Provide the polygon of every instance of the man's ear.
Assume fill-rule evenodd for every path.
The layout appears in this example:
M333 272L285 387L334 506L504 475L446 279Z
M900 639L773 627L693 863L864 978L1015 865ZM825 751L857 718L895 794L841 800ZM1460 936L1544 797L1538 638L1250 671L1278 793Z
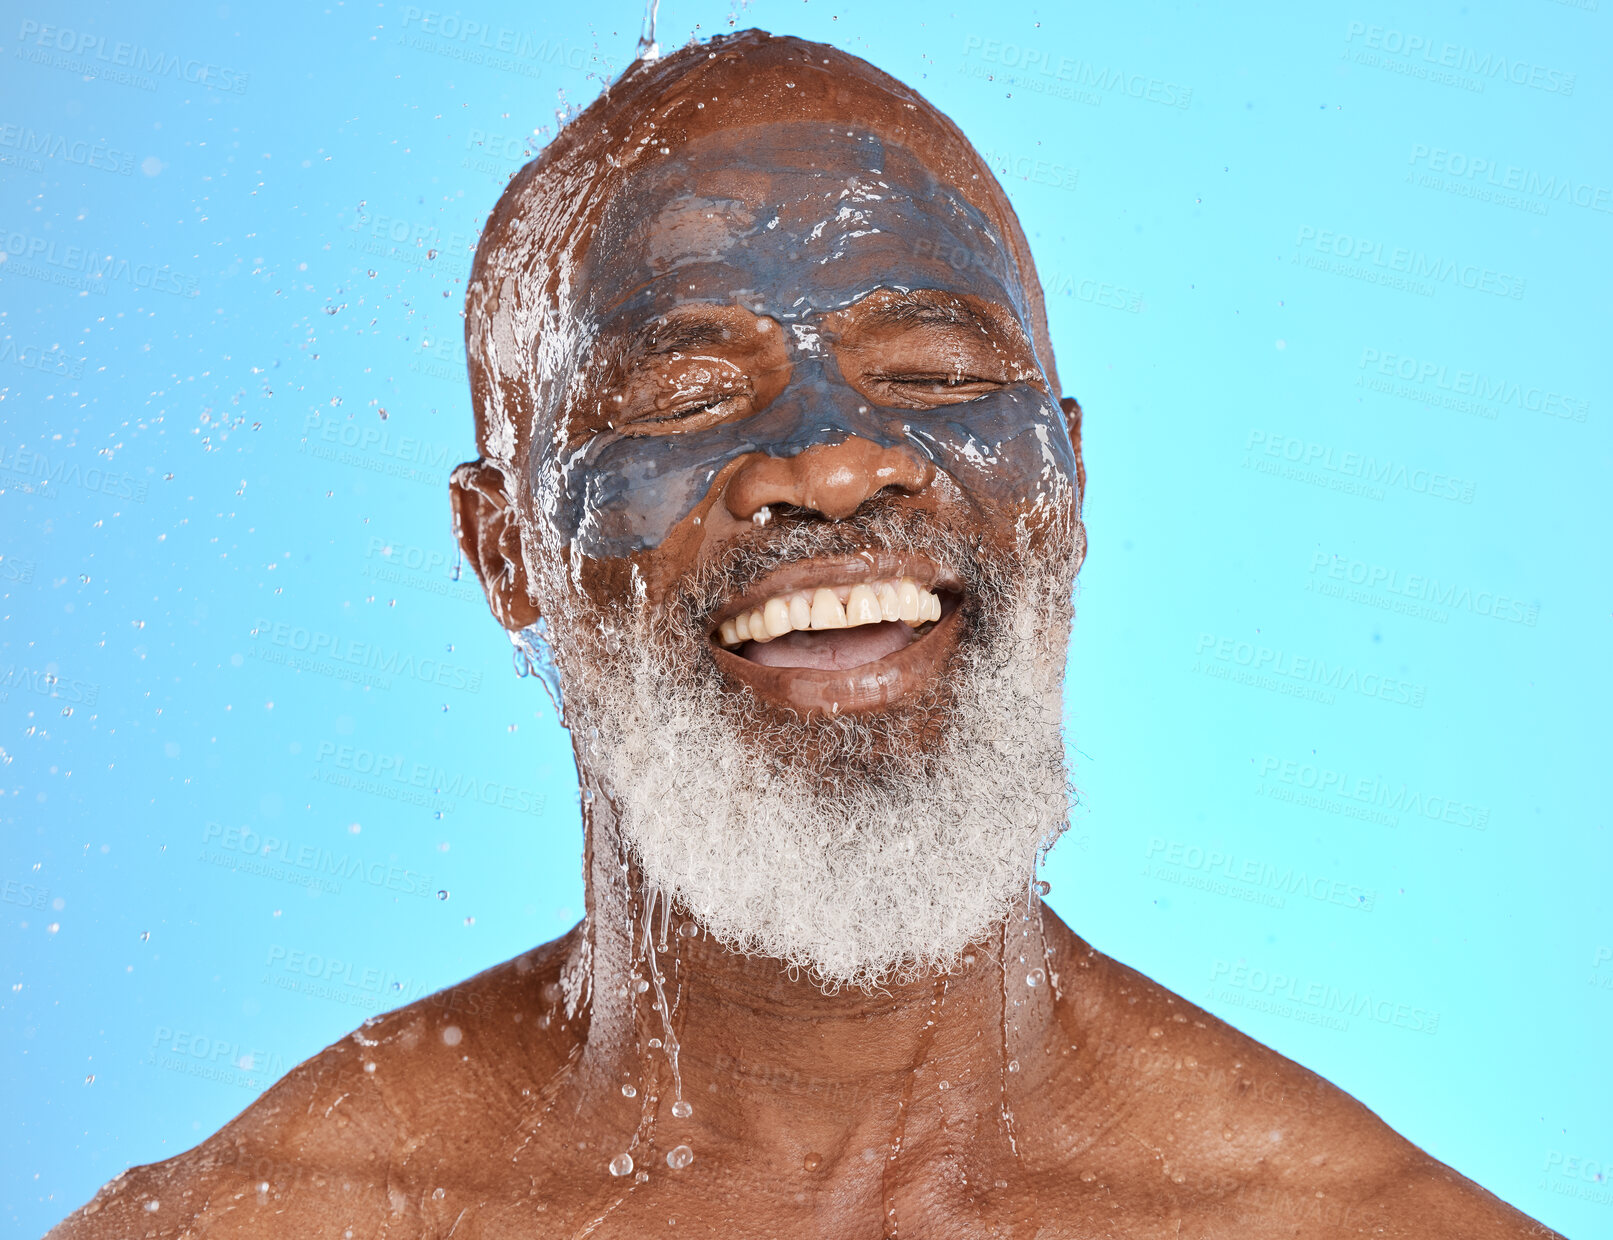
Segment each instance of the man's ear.
M540 612L528 593L529 582L522 553L520 529L515 509L506 493L503 472L483 460L458 465L450 479L450 492L455 538L482 585L494 617L507 629L516 632L536 622Z
M1078 503L1083 503L1086 477L1082 449L1081 431L1082 425L1082 411L1077 399L1070 397L1062 397L1059 403L1064 413L1069 435L1076 456L1078 492Z

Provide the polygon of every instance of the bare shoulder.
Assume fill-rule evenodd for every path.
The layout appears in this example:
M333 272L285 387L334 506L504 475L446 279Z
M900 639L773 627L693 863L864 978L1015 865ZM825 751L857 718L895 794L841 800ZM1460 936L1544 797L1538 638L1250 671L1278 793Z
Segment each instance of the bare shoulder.
M462 1131L468 1115L479 1129L518 1122L521 1101L563 1066L571 1039L549 1015L564 1004L559 977L574 937L569 935L396 1011L375 1018L295 1068L219 1132L183 1155L123 1172L50 1233L49 1240L121 1240L128 1236L163 1237L352 1236L372 1233L377 1223L407 1213L418 1217L418 1202L397 1200L395 1172L435 1143L440 1133Z
M1155 1209L1201 1224L1200 1235L1245 1237L1369 1235L1424 1240L1509 1240L1557 1235L1411 1144L1349 1094L1149 979L1096 951L1052 917L1047 928L1063 991L1060 1013L1069 1042L1067 1078L1075 1140L1067 1168L1121 1185L1140 1185Z

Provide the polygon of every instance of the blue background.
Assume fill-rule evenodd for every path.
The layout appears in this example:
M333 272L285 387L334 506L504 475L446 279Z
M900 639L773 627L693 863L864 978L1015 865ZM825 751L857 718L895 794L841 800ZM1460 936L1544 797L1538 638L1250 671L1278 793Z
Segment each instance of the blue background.
M1083 576L1066 704L1081 806L1047 869L1054 908L1097 945L1331 1079L1432 1154L1575 1239L1613 1235L1613 1098L1607 1054L1613 1009L1612 855L1606 805L1609 587L1610 7L1605 0L1279 6L933 4L669 3L659 27L665 45L749 25L835 42L922 90L1002 169L1043 275L1065 389L1086 405L1091 555ZM170 1157L217 1128L281 1073L364 1019L560 934L580 915L579 832L567 739L453 557L444 480L473 447L459 312L475 235L508 176L632 57L642 14L633 4L426 6L8 3L0 84L0 818L3 822L4 1219L16 1235L37 1235L126 1165Z

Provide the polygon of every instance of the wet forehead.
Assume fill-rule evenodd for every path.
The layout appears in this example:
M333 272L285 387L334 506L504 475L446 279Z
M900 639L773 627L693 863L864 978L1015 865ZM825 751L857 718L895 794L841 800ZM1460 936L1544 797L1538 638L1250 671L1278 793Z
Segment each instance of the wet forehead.
M652 154L613 194L583 266L589 317L604 332L649 321L687 302L739 303L756 312L790 322L846 307L876 288L930 288L983 297L1007 306L1031 335L1025 299L1009 250L991 221L954 187L942 181L912 152L858 127L803 122L752 126L700 136L667 155Z

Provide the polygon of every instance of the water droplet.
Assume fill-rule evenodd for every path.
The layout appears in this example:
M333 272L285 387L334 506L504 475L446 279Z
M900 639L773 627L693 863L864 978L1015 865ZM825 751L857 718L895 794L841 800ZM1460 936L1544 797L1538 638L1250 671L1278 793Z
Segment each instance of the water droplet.
M692 1105L686 1101L680 1099L674 1102L671 1108L671 1112L674 1117L682 1119L689 1118L692 1114Z
M441 1031L441 1039L447 1046L454 1046L459 1044L464 1036L461 1030L457 1025L448 1025ZM1016 1063L1013 1067L1018 1068Z
M634 1169L634 1161L631 1155L624 1152L614 1157L609 1164L610 1175L617 1177L628 1175Z
M691 921L682 923L679 927L677 932L680 937L691 938L698 936L700 932L698 926Z
M1027 986L1034 988L1040 984L1040 980L1038 976L1039 970L1027 974L1026 981Z
M149 941L150 935L150 930L141 933L140 940L143 942Z
M652 1037L647 1040L647 1044L650 1049L660 1049L662 1045L662 1040L657 1037Z
M445 1191L443 1187L438 1187L433 1190L432 1197L437 1200L441 1200L446 1196Z
M642 994L648 991L650 987L650 983L644 979L637 979L634 984L634 988L637 993Z
M1045 880L1039 880L1036 885L1037 890L1040 895L1045 897L1051 892L1051 883Z
M95 1074L90 1074L86 1076L84 1083L86 1086L94 1084L95 1079Z
M438 251L435 249L429 249L426 256L429 260L433 260L437 257Z
M450 894L448 890L442 889L437 892L437 898L444 901L448 899Z
M656 30L659 0L648 0L642 32L637 48L637 57L647 62L652 62L660 58L660 49L656 36Z
M822 1164L822 1156L815 1152L809 1152L803 1159L803 1168L807 1171L815 1171Z
M680 1170L690 1165L694 1157L692 1149L687 1144L681 1144L668 1151L666 1158L667 1165L672 1169Z
M1011 1073L1017 1073L1020 1069L1020 1065L1018 1059L1012 1059L1007 1065L1007 1070Z
M621 1087L621 1093L626 1098L634 1098L637 1094L637 1090L635 1086L629 1083L624 1083Z

